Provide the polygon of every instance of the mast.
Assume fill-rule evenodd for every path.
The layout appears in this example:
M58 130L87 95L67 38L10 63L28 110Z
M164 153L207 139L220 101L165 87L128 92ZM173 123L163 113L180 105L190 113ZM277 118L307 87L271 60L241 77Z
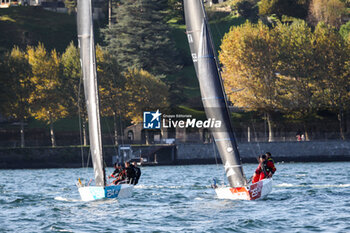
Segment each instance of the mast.
M77 16L78 38L80 50L81 64L83 76L84 90L88 114L89 126L90 146L96 186L105 186L105 172L103 164L102 146L100 122L98 89L96 66L95 49L93 33L92 6L91 0L78 0L77 5Z
M218 60L216 56L209 29L202 0L184 0L184 6L186 26L186 30L192 57L199 82L203 105L206 113L207 118L212 118L221 121L221 128L212 128L211 132L213 136L221 158L224 165L227 178L231 187L241 187L247 185L247 182L243 172L241 160L233 132L233 128L231 124L230 116L226 101L226 97L220 73L218 67Z

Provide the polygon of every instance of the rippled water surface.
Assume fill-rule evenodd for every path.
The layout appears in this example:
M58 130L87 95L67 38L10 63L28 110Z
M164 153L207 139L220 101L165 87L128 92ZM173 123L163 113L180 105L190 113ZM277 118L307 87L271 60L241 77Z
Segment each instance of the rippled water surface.
M151 232L295 232L309 232L313 231L332 232L350 232L350 162L340 162L338 163L291 163L277 164L277 172L274 178L274 187L272 192L266 199L255 201L243 201L221 200L217 199L214 191L210 187L211 179L215 177L222 182L223 178L223 169L221 165L166 166L158 167L142 167L142 175L140 183L135 187L133 197L128 199L114 200L110 199L91 202L83 202L79 200L79 195L75 183L78 177L92 177L93 169L51 169L29 170L0 170L0 232L136 232L140 231ZM250 177L257 165L252 163L243 166L247 176ZM113 171L109 167L108 172Z

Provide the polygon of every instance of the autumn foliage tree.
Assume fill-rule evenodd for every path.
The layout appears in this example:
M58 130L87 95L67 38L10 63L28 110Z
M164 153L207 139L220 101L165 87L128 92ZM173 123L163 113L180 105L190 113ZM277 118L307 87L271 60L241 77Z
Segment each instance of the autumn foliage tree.
M222 74L227 92L230 99L234 105L241 107L249 111L258 111L266 114L269 130L269 141L273 141L273 130L272 113L276 111L278 106L278 100L279 96L277 92L278 90L276 79L277 58L276 41L273 37L268 27L261 22L255 25L248 22L243 25L238 27L232 27L229 33L226 34L221 45L220 60L224 66Z
M26 56L26 53L18 48L19 47L14 47L9 53L4 56L1 66L0 71L3 77L0 79L1 93L1 97L0 112L6 116L14 120L18 120L20 123L21 147L25 147L24 130L24 123L28 118L30 116L29 111L29 97L33 89L33 85L30 79L31 77L31 67Z
M256 25L247 23L239 27L233 27L225 37L221 46L220 59L224 66L223 76L227 92L232 103L249 111L266 112L269 123L269 115L275 111L284 113L287 117L304 122L304 131L308 140L308 129L307 125L315 116L319 110L328 110L337 114L339 122L340 136L344 138L343 126L344 112L348 110L350 89L349 62L350 53L349 44L335 29L322 23L318 24L314 32L304 21L296 21L290 25L279 23L274 27L270 29L260 23ZM268 130L272 130L270 122ZM273 139L270 132L269 140Z
M297 0L299 1L293 0L261 0L258 5L259 5L259 14L262 15L270 15L274 14L280 18L284 15L290 16L298 18L306 18L308 10L309 0Z
M317 25L315 32L315 53L317 61L316 72L317 80L317 84L320 88L320 90L317 94L323 105L323 107L337 113L339 123L340 135L342 139L345 139L344 130L344 114L347 109L349 109L350 99L350 82L349 67L350 47L348 42L344 40L340 34L330 26L321 23Z
M87 113L85 100L84 93L83 81L82 77L79 50L72 41L61 56L62 76L62 88L64 91L64 104L70 116L79 116L79 124L81 124L82 130L82 143L85 147L87 144Z
M32 68L32 73L31 82L35 85L35 89L31 94L29 99L31 106L31 113L36 119L44 121L50 126L50 132L52 147L56 146L56 143L53 125L55 121L66 116L68 113L63 102L61 87L62 85L60 77L60 60L59 56L55 50L50 53L47 52L43 44L39 43L38 47L28 47L27 49L28 61Z
M126 91L130 94L131 101L129 101L128 112L128 116L132 119L134 123L138 123L142 122L143 111L147 110L162 109L166 108L168 105L168 88L165 83L161 81L159 76L155 76L144 70L132 69L128 69L128 71L124 73L126 80Z
M119 66L115 56L112 56L108 51L103 49L99 46L97 46L96 51L96 56L98 67L99 92L100 96L100 109L102 116L113 117L114 135L114 141L115 145L118 145L118 128L117 119L125 119L126 117L129 103L131 100L125 86L126 86L126 78L122 74ZM119 130L122 132L122 129Z
M346 14L346 10L345 3L339 0L312 0L310 4L309 15L309 21L316 25L320 22L323 22L327 24L335 27L338 28L341 26L342 22L341 23L342 17Z
M278 51L278 64L276 68L278 81L279 109L287 118L302 121L304 126L304 130L306 139L309 139L307 124L313 117L315 112L319 106L318 101L313 93L319 91L319 86L316 86L314 72L316 68L316 62L314 54L314 36L309 26L303 20L298 20L290 25L279 23L276 26L272 31L277 42L276 50Z

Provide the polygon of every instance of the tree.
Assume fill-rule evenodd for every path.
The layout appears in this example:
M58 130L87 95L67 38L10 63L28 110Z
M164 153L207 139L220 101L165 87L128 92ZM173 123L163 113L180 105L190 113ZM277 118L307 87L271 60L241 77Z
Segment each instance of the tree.
M64 0L65 7L68 9L68 13L71 14L74 12L75 12L77 5L77 0Z
M3 75L0 82L2 96L0 109L3 114L8 117L20 121L21 147L25 147L24 132L24 123L30 115L29 112L29 105L28 100L30 95L33 90L33 85L30 80L31 74L31 68L28 62L25 52L21 51L18 47L14 47L10 53L6 54L3 60L2 68L3 68L1 72Z
M113 56L105 50L103 50L100 46L96 46L96 55L98 67L99 90L100 98L100 111L103 116L113 116L114 128L114 139L115 145L118 145L118 136L117 117L121 118L119 119L126 118L128 107L130 100L129 92L126 89L126 78L122 75L118 64L115 56ZM122 129L119 130L122 132Z
M120 5L116 10L117 22L110 27L102 30L105 40L107 49L110 53L115 55L119 65L125 71L129 68L143 69L155 74L168 74L177 71L180 67L178 58L178 54L173 43L170 38L169 33L169 27L164 20L167 0L158 1L154 0L140 0L136 1L130 0L122 0Z
M344 131L344 112L347 110L350 103L350 78L348 66L349 65L350 49L349 45L335 29L323 23L317 25L315 32L315 51L317 58L316 74L317 76L317 83L320 87L320 92L316 93L322 101L324 107L329 109L337 113L339 123L340 137L345 140Z
M304 19L307 17L309 2L311 0L302 0L298 1L294 0L261 0L259 4L259 14L262 15L270 15L274 14L276 15L281 19L282 16L285 15L298 18Z
M124 73L124 75L127 81L126 86L126 91L130 93L130 100L128 108L127 116L131 118L134 123L142 122L143 111L148 110L163 109L168 106L167 96L168 98L168 87L161 81L159 77L155 76L144 70L128 69L128 71Z
M245 18L249 18L253 19L253 20L257 18L258 12L258 8L257 1L255 0L238 0L240 1L235 1L231 6L232 9L236 11L241 16Z
M50 132L52 147L56 146L56 142L54 132L53 123L68 114L67 110L64 106L64 101L63 94L60 90L62 85L60 77L60 58L55 50L51 51L51 54L48 54L43 44L39 43L38 47L28 47L27 50L28 58L29 62L32 67L32 73L31 82L34 82L35 88L30 97L31 109L31 113L36 119L46 121L50 127Z
M276 44L275 39L271 36L269 28L260 21L256 26L248 22L243 25L238 27L232 27L229 33L225 35L221 46L220 59L223 65L223 77L226 90L230 99L234 105L244 108L247 110L265 112L269 128L269 141L273 141L272 119L272 115L276 110L278 106L278 96L276 83L277 51L275 50ZM231 91L237 89L241 91Z
M184 23L184 16L183 1L179 0L169 0L167 1L168 3L167 16L166 18L167 20L176 19L178 23Z
M79 50L72 41L61 56L61 63L63 70L63 75L62 88L64 91L65 98L64 104L67 111L70 115L76 115L78 112L79 119L82 119L82 131L83 145L86 146L87 144L87 113L83 87L82 78Z
M309 20L313 25L317 25L319 22L323 22L332 26L339 28L341 24L341 20L342 18L346 13L346 9L345 5L342 1L338 0L312 0L310 4L310 7Z
M278 43L276 49L278 52L278 65L276 70L278 79L278 95L280 96L279 107L280 111L285 113L288 118L300 120L304 123L304 129L306 140L309 140L309 136L307 124L313 117L316 110L319 106L319 101L314 94L314 93L318 91L318 87L315 83L314 70L315 72L316 61L314 55L314 36L310 28L303 20L298 20L290 25L279 23L276 26L273 30L273 32Z
M342 25L340 28L339 32L342 36L345 39L343 40L347 40L350 41L350 21L346 22L348 23Z

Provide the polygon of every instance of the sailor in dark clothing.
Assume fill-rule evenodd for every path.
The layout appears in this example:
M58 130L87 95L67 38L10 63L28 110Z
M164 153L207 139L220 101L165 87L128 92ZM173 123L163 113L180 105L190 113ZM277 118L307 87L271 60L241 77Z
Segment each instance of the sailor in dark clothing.
M116 163L114 164L114 168L115 170L107 177L109 178L114 177L112 178L117 178L119 173L122 171L122 164L120 163Z
M135 177L134 184L135 186L138 182L141 175L141 169L138 167L137 166L135 160L132 164L134 168L135 172Z
M125 162L125 166L126 176L127 180L126 180L128 184L133 184L134 181L136 177L135 170L133 166L133 165L130 164L130 162Z
M113 184L117 185L120 184L126 183L127 179L126 173L126 169L122 169L119 173L117 179L113 181Z
M268 172L268 177L273 177L271 176L275 173L276 169L274 161L270 152L267 152L265 153L266 157L266 164L268 168L269 174Z
M123 183L124 180L126 180L126 172L122 165L122 163L115 163L114 166L115 169L108 178L112 178L110 177L116 178L112 183L115 185L117 185L121 183Z

